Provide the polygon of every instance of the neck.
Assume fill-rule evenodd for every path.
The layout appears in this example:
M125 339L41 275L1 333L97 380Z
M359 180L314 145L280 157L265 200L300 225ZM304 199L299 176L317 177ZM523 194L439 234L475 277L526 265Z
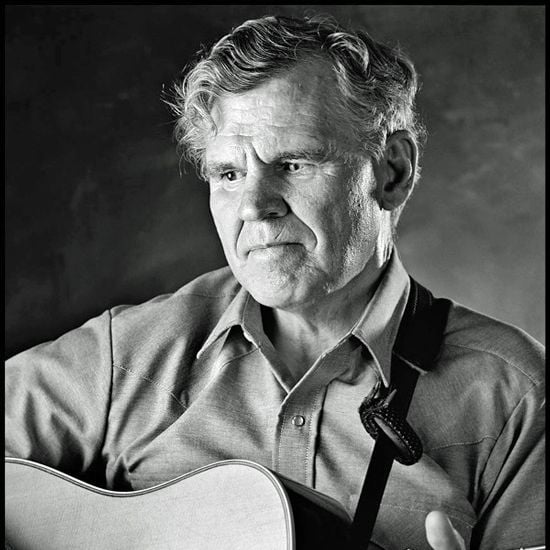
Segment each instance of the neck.
M385 267L385 263L374 270L365 270L341 289L291 309L263 308L262 312L264 329L280 356L292 373L296 381L300 379L319 356L339 342L357 322L374 293L380 277Z

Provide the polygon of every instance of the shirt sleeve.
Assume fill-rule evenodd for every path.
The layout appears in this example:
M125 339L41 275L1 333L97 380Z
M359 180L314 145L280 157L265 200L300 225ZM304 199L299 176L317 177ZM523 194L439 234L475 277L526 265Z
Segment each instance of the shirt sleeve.
M16 355L5 363L5 455L32 460L55 468L85 480L101 461L101 450L105 433L111 392L112 368L110 313L106 312L76 329L71 331L54 341L39 345Z
M496 442L484 470L481 481L482 491L485 497L472 538L472 548L489 549L501 548L510 549L540 545L544 545L545 473L544 463L545 449L545 401L544 384L539 384L524 395L515 408Z

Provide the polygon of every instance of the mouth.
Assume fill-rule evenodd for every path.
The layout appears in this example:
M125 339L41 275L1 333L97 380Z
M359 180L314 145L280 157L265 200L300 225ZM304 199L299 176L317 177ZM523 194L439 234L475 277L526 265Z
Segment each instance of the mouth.
M293 244L297 244L298 243L284 242L272 242L274 243L257 244L250 247L249 251L271 248Z
M286 247L299 246L301 243L293 242L274 242L272 243L263 243L254 245L249 248L248 254L255 253L274 253L283 251Z

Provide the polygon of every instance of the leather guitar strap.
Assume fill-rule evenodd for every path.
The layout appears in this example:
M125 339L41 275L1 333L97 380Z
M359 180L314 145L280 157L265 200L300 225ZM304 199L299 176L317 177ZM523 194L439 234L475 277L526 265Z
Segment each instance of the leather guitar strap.
M359 499L352 526L352 538L354 549L367 548L370 540L386 484L394 458L405 464L411 464L417 461L422 453L422 445L415 433L405 420L419 374L418 367L427 372L433 368L440 349L447 320L450 303L448 299L435 299L428 290L410 278L410 293L392 352L390 380L390 390L397 390L391 399L391 414L383 417L387 420L387 424L379 424L374 413L375 424L370 425L382 428L376 430L376 440ZM372 409L360 411L363 423L367 422ZM412 433L410 438L403 437L404 427ZM388 391L381 397L386 397L392 391ZM371 436L372 431L365 425ZM418 441L415 447L414 437Z

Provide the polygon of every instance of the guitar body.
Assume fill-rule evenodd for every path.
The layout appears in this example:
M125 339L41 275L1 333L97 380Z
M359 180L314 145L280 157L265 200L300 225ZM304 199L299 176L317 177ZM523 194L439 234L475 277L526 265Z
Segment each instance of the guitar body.
M302 550L313 548L317 550L349 547L349 517L337 502L322 494L288 480L282 480L265 467L245 460L229 460L215 463L151 488L133 492L119 492L100 489L42 465L23 459L5 458L5 513L6 541L13 550L95 550L112 548L134 550L224 550Z

